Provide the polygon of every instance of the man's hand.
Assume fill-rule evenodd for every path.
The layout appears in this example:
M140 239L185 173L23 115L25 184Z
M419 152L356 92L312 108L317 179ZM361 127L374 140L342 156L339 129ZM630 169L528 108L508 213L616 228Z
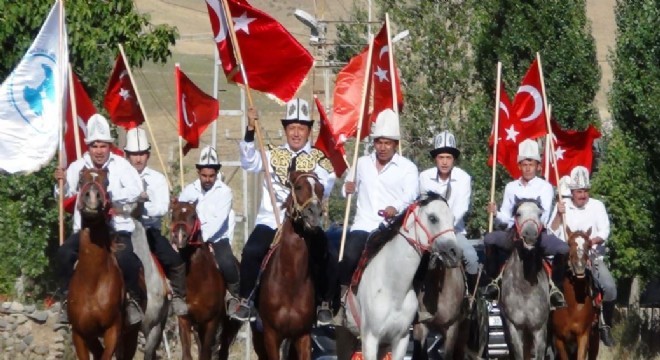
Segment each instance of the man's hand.
M385 210L380 210L379 213L382 216L386 219L388 219L392 218L396 216L398 212L397 212L396 208L392 207L393 206L389 206L384 209Z
M565 214L566 205L565 207L564 201L558 201L557 204L557 212L560 214Z
M604 243L604 240L600 237L594 237L590 239L593 246L594 245L599 245Z
M355 182L352 182L348 181L344 183L345 194L346 192L347 196L349 194L354 194L356 191L356 186Z
M54 174L55 181L64 180L64 184L66 184L66 170L63 168L59 168L59 167L55 169Z
M250 107L247 112L248 122L248 130L251 131L255 130L256 126L256 122L259 118L257 109L253 107Z
M141 192L138 199L139 202L145 202L149 201L149 197L147 193L148 192Z
M494 202L492 202L488 204L486 208L488 213L492 213L493 215L497 215L497 204Z

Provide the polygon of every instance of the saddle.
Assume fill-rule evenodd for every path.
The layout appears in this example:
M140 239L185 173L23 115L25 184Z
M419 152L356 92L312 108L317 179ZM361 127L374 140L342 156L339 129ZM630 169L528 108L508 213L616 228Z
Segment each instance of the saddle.
M394 219L386 224L381 224L378 229L375 230L370 233L367 239L365 247L361 255L360 259L352 277L350 287L354 293L357 293L357 288L360 282L363 273L369 263L386 243L392 240L401 227L400 215Z

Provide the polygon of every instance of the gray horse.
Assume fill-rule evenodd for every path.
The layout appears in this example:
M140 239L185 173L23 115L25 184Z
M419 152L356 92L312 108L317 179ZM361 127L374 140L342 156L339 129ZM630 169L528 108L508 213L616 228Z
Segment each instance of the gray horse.
M140 259L143 265L145 280L147 291L147 305L141 326L141 330L146 340L144 351L144 359L152 359L156 358L156 352L162 339L163 330L166 324L169 306L168 289L165 276L158 269L150 251L148 244L145 230L140 222L134 220L136 226L132 236L132 240L134 252Z
M434 241L431 254L431 264L425 279L425 291L420 295L428 310L433 314L433 318L423 323L415 324L413 334L415 341L413 360L427 359L426 342L429 328L441 332L444 338L443 351L445 359L464 359L469 329L466 319L467 307L464 271L462 264L462 252L454 237Z
M542 359L545 355L547 336L547 326L550 310L549 287L549 280L543 264L543 251L539 244L542 230L541 219L542 210L538 200L522 199L516 202L514 209L515 226L512 230L513 250L504 267L502 274L501 299L501 305L509 337L509 345L510 351L515 359Z

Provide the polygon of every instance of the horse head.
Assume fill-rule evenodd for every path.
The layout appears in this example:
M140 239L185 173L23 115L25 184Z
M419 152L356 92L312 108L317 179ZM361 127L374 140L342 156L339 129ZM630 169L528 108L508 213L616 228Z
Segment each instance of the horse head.
M182 202L174 200L171 204L171 242L181 249L186 247L193 242L194 237L200 232L200 227L196 209L197 201L193 202Z
M323 186L320 182L318 176L313 172L292 171L289 175L288 185L291 190L290 194L283 206L295 224L302 225L305 231L310 231L321 227L322 213Z
M515 197L515 201L512 215L514 219L516 234L519 239L521 239L524 247L529 250L535 247L541 235L541 231L543 230L543 225L541 218L543 211L539 196L535 199L530 199L526 198L522 199Z
M85 168L80 171L78 186L79 184L79 188L76 206L80 213L83 219L93 221L104 220L110 208L110 203L107 188L109 184L107 167L103 169L91 168Z
M439 194L433 192L420 195L420 198L408 208L403 223L402 233L407 232L403 235L410 241L411 237L416 238L421 248L425 248L437 255L446 267L456 267L460 265L462 260L462 251L458 246L454 229L454 220L453 215L446 200Z
M569 268L573 275L578 278L584 278L589 258L589 253L592 244L590 238L592 229L590 228L586 231L572 231L567 225L566 230L568 239L567 242L569 246L569 255L568 262Z

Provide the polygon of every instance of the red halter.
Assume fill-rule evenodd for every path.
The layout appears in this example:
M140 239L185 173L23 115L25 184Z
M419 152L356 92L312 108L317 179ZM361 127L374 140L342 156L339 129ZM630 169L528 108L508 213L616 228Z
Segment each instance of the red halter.
M201 231L201 222L197 218L192 225L185 221L180 221L172 222L170 230L171 230L171 234L174 234L176 229L180 226L183 226L188 234L190 235L190 240L188 241L188 245L198 246L203 244L203 241L199 240L199 235Z
M96 180L92 180L82 185L78 193L78 195L83 194L88 191L94 185L96 186L103 200L102 207L105 210L107 210L107 205L109 201L109 197L106 189ZM77 199L77 206L78 210L81 210L82 206L81 200L79 195Z
M428 229L420 220L418 215L415 211L419 206L419 202L415 202L408 207L405 215L403 220L403 224L402 228L407 232L409 231L407 223L408 223L408 219L411 214L414 218L414 223L418 225L424 232L429 240L427 245L422 244L419 240L407 236L401 232L398 232L419 252L428 252L437 238L447 233L454 233L455 231L453 227L442 231L432 236Z

